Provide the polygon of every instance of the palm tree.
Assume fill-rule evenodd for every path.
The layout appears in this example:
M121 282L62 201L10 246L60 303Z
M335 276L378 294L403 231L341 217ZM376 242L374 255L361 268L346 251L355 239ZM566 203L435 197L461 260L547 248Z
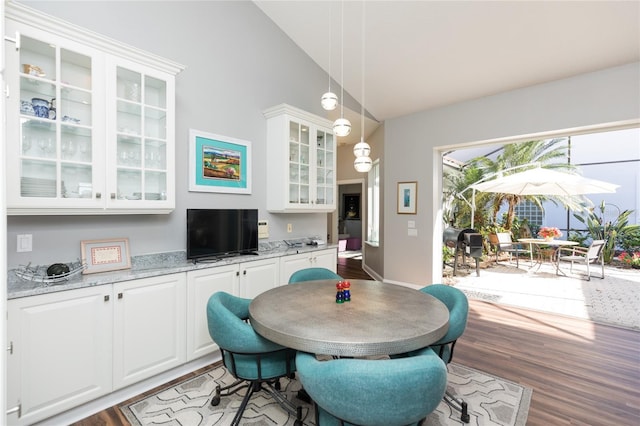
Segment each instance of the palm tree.
M567 159L567 138L558 138L549 140L535 140L511 144L505 146L502 153L498 155L495 161L485 157L476 157L469 162L472 166L476 167L481 171L483 176L490 176L499 172L516 167L534 163L538 163L541 167L548 168L569 170L575 168L566 162L559 162ZM493 222L497 223L497 215L502 204L506 202L509 206L504 226L507 230L512 228L515 215L515 206L522 201L527 200L542 208L542 202L549 200L566 204L568 200L550 196L523 196L515 194L506 194L496 193L490 195L490 200ZM524 171L521 167L519 171Z

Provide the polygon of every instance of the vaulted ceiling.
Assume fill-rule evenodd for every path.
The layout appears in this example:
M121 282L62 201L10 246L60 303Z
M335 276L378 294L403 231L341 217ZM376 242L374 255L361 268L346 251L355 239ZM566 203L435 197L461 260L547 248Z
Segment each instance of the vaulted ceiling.
M344 80L344 90L360 103L363 99L366 109L376 120L380 121L416 112L629 63L640 61L640 1L416 1L267 1L255 0L255 4L303 50L339 84ZM344 115L352 121L354 131L349 142L359 139L359 110L346 111ZM362 89L362 43L363 13L364 17L364 93ZM375 121L368 120L366 134L375 126ZM339 111L327 116L332 119L338 118ZM340 95L335 83L332 90ZM340 60L344 48L344 63Z

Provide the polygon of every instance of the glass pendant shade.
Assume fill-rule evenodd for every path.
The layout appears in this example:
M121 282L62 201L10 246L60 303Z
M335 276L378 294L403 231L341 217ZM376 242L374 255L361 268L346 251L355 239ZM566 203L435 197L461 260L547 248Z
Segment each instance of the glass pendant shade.
M334 122L333 129L335 135L339 137L343 137L349 135L351 130L351 125L350 121L344 118L339 118Z
M370 153L371 150L369 144L367 143L361 138L360 142L358 142L355 146L354 144L353 152L356 158L357 157L368 157Z
M324 109L330 111L328 110L333 110L337 107L338 101L337 95L330 91L325 93L324 93L321 98L321 104Z
M372 166L372 161L370 157L366 156L364 157L357 157L354 162L354 167L357 172L367 172L371 170Z

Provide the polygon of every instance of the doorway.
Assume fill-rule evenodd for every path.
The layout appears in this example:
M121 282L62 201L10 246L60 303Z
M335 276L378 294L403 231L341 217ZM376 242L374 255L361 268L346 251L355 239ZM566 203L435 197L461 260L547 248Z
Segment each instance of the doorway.
M338 181L337 207L333 215L331 227L334 231L334 243L338 243L338 258L341 259L347 258L363 260L363 244L365 233L366 201L364 194L364 179L355 179L353 180Z

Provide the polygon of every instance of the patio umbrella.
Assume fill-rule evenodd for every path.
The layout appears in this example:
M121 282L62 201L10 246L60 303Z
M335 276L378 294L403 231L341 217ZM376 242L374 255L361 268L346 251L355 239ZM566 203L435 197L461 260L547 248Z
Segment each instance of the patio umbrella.
M607 182L583 177L579 175L566 173L544 168L532 169L472 185L470 186L477 191L522 195L544 195L567 196L600 193L614 193L619 186Z
M607 182L583 177L579 175L538 167L469 186L473 189L472 212L472 228L475 209L475 191L522 195L568 196L601 193L614 193L619 186Z

